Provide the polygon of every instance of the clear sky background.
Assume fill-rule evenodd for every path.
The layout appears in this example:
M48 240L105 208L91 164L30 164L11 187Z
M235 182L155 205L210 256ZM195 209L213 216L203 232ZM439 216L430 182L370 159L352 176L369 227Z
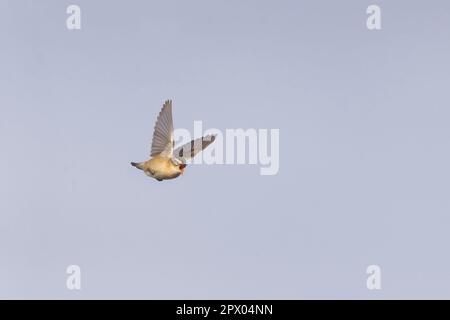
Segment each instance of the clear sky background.
M276 298L450 298L450 196L450 129L449 125L450 41L450 3L446 1L228 1L84 1L50 1L0 0L0 298ZM129 162L147 159L154 122L164 100L173 98L175 127L193 128L193 120L202 120L205 128L280 128L280 170L277 176L261 176L257 165L196 165L187 168L185 176L172 181L156 182L130 166ZM66 27L66 7L72 3L82 7L82 30L69 32ZM382 291L371 291L366 288L366 267L374 263L382 267ZM366 7L375 3L382 9L382 31L369 31L366 27ZM66 266L73 264L81 266L82 291L71 291L66 288Z

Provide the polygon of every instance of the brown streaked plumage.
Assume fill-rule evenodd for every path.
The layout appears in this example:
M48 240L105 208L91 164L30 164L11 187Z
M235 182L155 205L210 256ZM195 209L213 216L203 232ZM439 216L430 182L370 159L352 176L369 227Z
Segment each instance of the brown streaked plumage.
M177 178L184 172L186 166L185 162L193 157L208 146L215 140L215 136L211 135L196 139L174 150L173 131L172 108L172 100L167 100L164 104L158 116L155 126L152 142L151 155L152 159L139 163L131 162L131 165L143 171L148 176L154 178L159 181Z

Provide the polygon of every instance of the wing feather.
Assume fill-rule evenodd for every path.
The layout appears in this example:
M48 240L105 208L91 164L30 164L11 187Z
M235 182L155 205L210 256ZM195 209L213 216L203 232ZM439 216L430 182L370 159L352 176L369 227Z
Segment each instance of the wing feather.
M207 136L193 140L176 149L173 153L175 158L179 159L184 163L189 160L195 157L198 153L202 151L212 143L215 141L215 135L207 135Z
M173 129L172 106L172 100L167 100L164 104L158 116L154 129L151 151L151 156L162 155L160 156L171 157L173 153L174 142L173 139Z

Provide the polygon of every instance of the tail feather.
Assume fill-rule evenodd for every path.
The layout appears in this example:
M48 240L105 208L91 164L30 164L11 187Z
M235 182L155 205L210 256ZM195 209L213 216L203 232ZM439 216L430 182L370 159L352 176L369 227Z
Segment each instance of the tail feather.
M131 163L132 166L137 168L141 170L144 169L142 167L142 163L138 163L132 162Z

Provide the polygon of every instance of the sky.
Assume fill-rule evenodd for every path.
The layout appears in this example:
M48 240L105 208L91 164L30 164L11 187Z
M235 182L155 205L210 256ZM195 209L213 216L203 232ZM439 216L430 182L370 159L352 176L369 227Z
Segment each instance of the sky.
M348 299L450 298L450 258L448 253L450 218L450 131L449 122L450 42L450 3L446 1L382 1L350 0L340 1L206 0L174 1L0 0L0 298L19 299ZM203 121L203 128L232 129L279 129L279 172L275 175L260 175L260 164L187 166L185 174L176 180L157 182L130 166L130 161L147 161L156 117L165 99L173 99L174 127L193 130L195 120ZM66 29L66 8L74 3L81 8L81 30ZM367 30L367 6L377 4L381 10L381 30ZM72 264L81 268L81 290L68 290L66 268ZM381 290L368 290L366 268L377 264L381 272Z

